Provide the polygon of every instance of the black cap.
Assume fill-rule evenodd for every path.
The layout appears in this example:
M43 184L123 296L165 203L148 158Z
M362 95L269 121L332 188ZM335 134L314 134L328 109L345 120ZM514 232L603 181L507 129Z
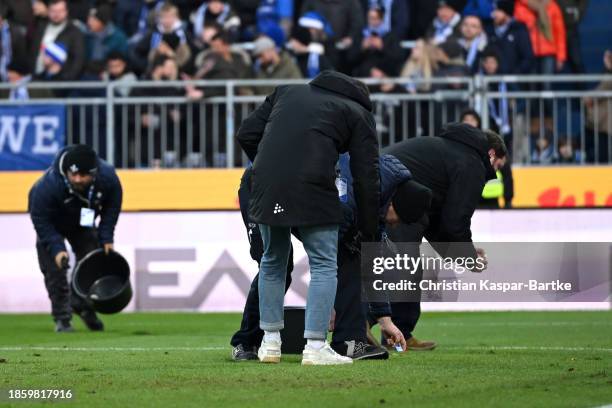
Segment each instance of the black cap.
M392 200L393 206L400 219L405 223L412 223L418 220L429 210L432 198L432 193L430 189L423 185L413 180L408 180L399 185L395 194Z
M509 16L512 17L514 13L515 5L515 0L497 0L495 3L495 9L501 10Z
M61 160L62 169L65 174L68 171L75 173L96 174L98 167L98 158L96 152L89 146L79 144L71 146L66 152Z
M29 75L30 73L30 69L29 65L25 59L16 57L18 58L13 58L7 67L7 71L13 71L23 76Z

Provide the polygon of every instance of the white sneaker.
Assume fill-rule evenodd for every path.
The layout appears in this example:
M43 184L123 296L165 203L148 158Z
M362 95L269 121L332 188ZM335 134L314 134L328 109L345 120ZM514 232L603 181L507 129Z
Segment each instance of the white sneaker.
M352 364L353 360L351 358L340 355L333 350L327 342L325 342L324 346L319 349L312 348L307 344L304 349L303 354L302 365L329 365Z
M258 350L258 357L261 362L266 363L280 363L281 357L281 342L273 341L268 341L262 340L261 346Z

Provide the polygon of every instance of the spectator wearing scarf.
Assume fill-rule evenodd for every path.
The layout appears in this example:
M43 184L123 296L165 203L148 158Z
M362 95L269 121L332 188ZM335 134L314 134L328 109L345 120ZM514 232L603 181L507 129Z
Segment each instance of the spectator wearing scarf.
M53 42L44 46L43 55L43 71L36 75L36 80L47 81L59 80L59 75L68 58L68 54L66 46L60 42Z
M129 40L129 44L136 44L142 40L146 36L147 32L155 26L156 17L164 3L164 0L144 0L139 14L136 33L131 36Z
M472 74L478 72L480 65L480 55L486 47L488 42L487 37L483 29L481 20L475 16L465 16L461 25L461 37L458 41L464 51L465 62Z
M403 54L396 36L384 23L385 10L379 7L375 7L368 10L367 26L362 32L362 39L359 50L353 53L351 60L354 67L353 75L357 76L370 77L372 68L376 68L384 72L388 76L396 76L399 72L399 68L401 65Z
M152 53L153 53L161 47L167 49L162 44L170 45L164 41L164 36L170 36L178 38L178 47L183 48L182 54L187 54L191 55L187 34L184 28L183 22L181 21L177 7L168 3L164 3L159 12L155 29L149 30L148 34L143 37L138 44L130 48L129 53L129 63L137 74L143 74L147 67L147 62Z
M321 72L327 69L334 69L330 60L326 55L326 52L334 48L329 44L325 44L327 39L333 37L333 31L325 18L317 12L312 11L304 14L298 21L298 26L294 31L292 40L290 42L290 47L296 57L300 69L305 78L313 78Z
M229 4L223 0L207 0L191 15L191 20L193 24L193 34L195 38L200 38L205 27L215 23L221 26L227 32L231 34L232 39L236 40L239 34L239 30L241 25L241 20L232 10Z
M7 80L7 68L11 61L12 57L12 37L10 27L8 22L2 18L0 25L0 32L1 38L0 44L1 48L0 59L0 78L3 82Z
M511 148L511 140L512 132L510 120L510 111L508 97L504 95L508 92L508 85L503 81L490 83L489 91L493 92L500 93L501 97L488 99L488 108L490 120L489 127L503 137L507 145ZM494 47L490 46L483 51L481 59L482 63L481 74L488 76L499 75L500 66L500 59L498 51ZM475 110L481 111L478 106Z
M380 8L385 10L383 25L386 27L387 31L393 31L398 40L402 40L407 37L410 19L409 1L403 0L368 0L368 7L365 9L376 8Z
M430 39L436 45L444 43L451 37L460 37L460 28L461 16L458 11L460 8L458 1L444 0L439 0L438 2L437 17L433 20L432 24L426 34L426 38Z
M14 101L26 102L32 99L51 98L53 97L53 93L48 89L42 88L34 88L28 89L28 84L31 82L32 78L27 60L24 58L13 58L11 62L7 67L7 81L11 83L13 88L0 90L0 99L8 99Z
M26 49L25 46L26 42L18 28L9 23L6 17L8 10L6 5L0 3L0 81L7 81L7 68L15 57L18 58L25 58Z

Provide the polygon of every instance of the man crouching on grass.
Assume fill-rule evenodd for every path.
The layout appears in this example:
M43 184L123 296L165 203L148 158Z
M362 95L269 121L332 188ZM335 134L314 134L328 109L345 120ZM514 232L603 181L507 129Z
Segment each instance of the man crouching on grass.
M73 145L65 148L59 152L53 164L33 186L30 190L28 208L37 236L36 246L40 268L44 276L45 285L51 302L52 314L56 324L55 332L72 332L71 318L73 312L79 315L89 329L93 331L100 331L105 328L90 305L72 289L67 280L68 254L64 240L69 241L78 261L90 252L101 247L108 253L113 249L114 230L121 210L123 189L113 167L100 159L90 147L83 145ZM101 218L98 227L94 224L97 216Z
M356 205L350 168L350 157L346 154L341 156L338 167L339 200L342 206L344 217L339 229L338 260L338 280L335 303L335 317L332 322L333 332L331 347L337 352L354 360L387 359L389 354L386 349L379 346L377 341L370 343L366 327L366 316L372 324L379 324L388 345L398 345L406 349L404 336L391 320L391 308L387 302L362 302L362 285L360 273L361 254L360 245L361 236L355 222L358 218L358 209ZM384 154L379 160L381 197L379 219L379 227L383 236L385 225L394 225L400 222L410 223L422 216L428 207L431 200L431 193L428 189L411 180L410 172L394 157ZM257 351L264 333L259 329L258 284L257 275L251 285L247 298L240 328L231 339L233 361L257 360ZM249 193L248 188L253 169L247 168L244 173L238 193L241 211L249 239L251 257L260 264L263 250L261 236L258 225L249 221L248 211ZM293 262L290 254L286 272L286 289L290 287ZM299 239L299 233L294 230L294 235Z

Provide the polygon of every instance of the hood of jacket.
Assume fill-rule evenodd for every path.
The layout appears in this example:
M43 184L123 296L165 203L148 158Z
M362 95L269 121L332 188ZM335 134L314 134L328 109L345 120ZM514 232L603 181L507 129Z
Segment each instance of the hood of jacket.
M372 105L367 87L361 82L344 74L334 71L326 70L315 77L310 83L310 85L342 95L358 103L368 111L372 111Z
M486 179L488 180L496 178L496 174L490 162L489 155L488 156L489 147L486 136L481 130L469 125L461 123L452 123L445 126L439 137L455 141L471 148L475 150L481 159L486 171Z

